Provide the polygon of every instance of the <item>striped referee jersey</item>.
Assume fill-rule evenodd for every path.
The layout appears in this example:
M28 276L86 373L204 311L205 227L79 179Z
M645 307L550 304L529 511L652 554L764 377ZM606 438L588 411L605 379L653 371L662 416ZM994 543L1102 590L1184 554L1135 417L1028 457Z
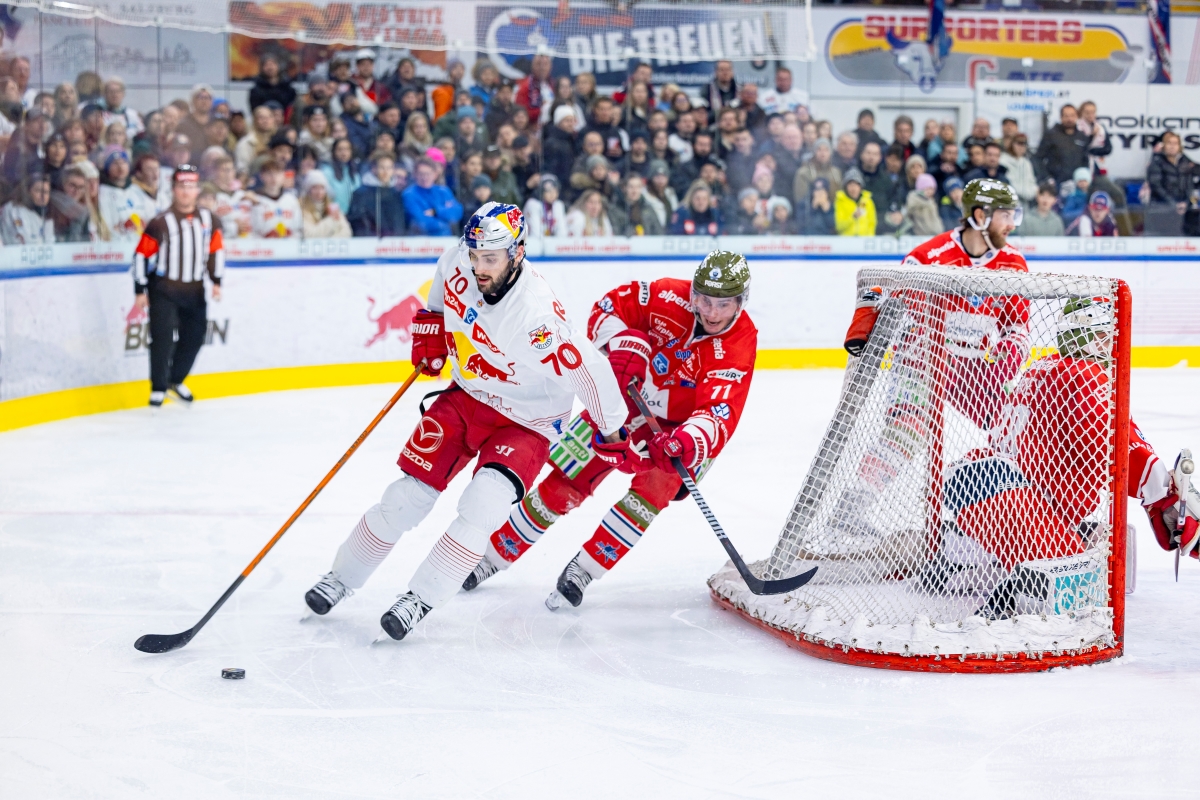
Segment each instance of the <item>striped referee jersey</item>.
M200 208L188 215L177 213L173 207L154 218L147 226L135 251L133 268L136 294L143 294L147 290L150 273L159 279L181 284L196 283L202 287L206 269L213 284L220 285L224 271L225 259L220 222L210 211ZM148 271L148 262L157 255L157 260L153 268Z

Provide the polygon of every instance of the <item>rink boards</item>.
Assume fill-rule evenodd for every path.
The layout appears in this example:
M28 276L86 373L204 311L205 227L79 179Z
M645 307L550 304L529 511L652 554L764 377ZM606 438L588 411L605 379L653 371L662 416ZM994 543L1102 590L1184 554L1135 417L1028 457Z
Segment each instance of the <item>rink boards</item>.
M190 382L201 398L275 390L402 381L407 374L410 317L424 304L436 259L449 241L432 239L232 243L222 302L208 304L209 333ZM134 307L132 285L122 244L86 247L8 248L0 252L0 431L87 413L144 405L147 390L146 315ZM811 238L670 238L661 239L565 240L535 243L529 260L550 280L577 327L582 327L596 298L617 284L666 276L689 277L699 256L718 246L749 253L753 272L750 310L759 329L760 369L839 368L846 362L841 342L853 308L855 273L862 267L896 263L918 240ZM1033 270L1124 277L1134 293L1134 366L1200 366L1200 272L1194 268L1197 249L1190 240L1115 240L1105 241L1028 240L1023 245Z

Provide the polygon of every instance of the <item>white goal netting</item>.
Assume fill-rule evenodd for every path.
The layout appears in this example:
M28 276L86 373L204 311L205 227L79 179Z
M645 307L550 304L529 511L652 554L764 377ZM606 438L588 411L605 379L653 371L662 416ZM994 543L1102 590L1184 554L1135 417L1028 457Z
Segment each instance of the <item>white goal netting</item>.
M1118 281L1098 278L933 267L917 269L870 269L859 272L858 292L880 297L876 324L862 356L849 363L839 404L771 556L751 567L765 578L783 578L818 566L813 581L788 595L753 596L729 564L709 580L713 593L745 614L807 642L871 654L941 657L1022 655L1031 658L1102 650L1116 645L1112 586L1118 380Z

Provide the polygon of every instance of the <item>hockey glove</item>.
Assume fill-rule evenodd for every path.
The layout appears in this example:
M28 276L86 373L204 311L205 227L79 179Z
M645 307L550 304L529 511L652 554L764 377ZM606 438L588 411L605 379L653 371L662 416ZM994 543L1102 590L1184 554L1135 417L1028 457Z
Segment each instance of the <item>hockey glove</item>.
M421 309L414 315L411 328L412 342L411 358L413 365L419 367L422 374L436 377L440 374L445 364L447 353L447 347L444 329L444 314ZM421 366L422 359L426 363Z
M615 442L605 442L604 437L586 409L579 415L594 431L591 442L591 448L595 457L612 467L627 474L634 474L653 468L645 454L645 443L636 441L624 426L619 430L620 439Z
M1173 541L1176 531L1179 507L1179 496L1176 488L1173 484L1166 497L1145 507L1157 540L1162 548L1169 551L1177 548ZM1181 555L1200 559L1200 550L1197 546L1200 542L1200 495L1194 487L1189 486L1187 500L1185 507L1185 519L1178 546L1182 550Z
M631 418L637 417L639 413L636 406L626 392L631 381L636 378L639 383L646 380L652 350L648 337L641 332L633 329L626 329L613 337L608 343L609 362L625 400Z
M882 289L878 287L869 287L862 292L856 303L854 315L844 341L844 347L851 356L860 357L865 348L876 321L878 313L878 306L882 298Z
M689 471L694 471L700 464L707 449L703 440L703 434L684 424L671 431L665 431L655 436L649 443L648 448L650 459L654 466L669 473L675 474L675 468L670 459L678 457Z

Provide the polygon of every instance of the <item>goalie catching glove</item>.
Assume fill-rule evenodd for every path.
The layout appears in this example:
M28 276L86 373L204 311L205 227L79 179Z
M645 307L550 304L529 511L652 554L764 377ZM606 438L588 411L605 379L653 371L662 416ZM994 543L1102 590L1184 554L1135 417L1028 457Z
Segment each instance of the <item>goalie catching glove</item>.
M1167 493L1163 498L1144 507L1146 511L1159 544L1166 550L1175 550L1177 546L1181 551L1181 555L1200 559L1200 550L1197 546L1200 541L1200 495L1194 486L1189 486L1184 511L1184 522L1178 545L1173 542L1178 524L1180 497L1173 479L1168 478L1169 486Z
M445 364L448 351L444 329L444 314L421 309L414 315L411 328L412 342L411 360L413 365L419 368L422 374L435 377L439 376Z

